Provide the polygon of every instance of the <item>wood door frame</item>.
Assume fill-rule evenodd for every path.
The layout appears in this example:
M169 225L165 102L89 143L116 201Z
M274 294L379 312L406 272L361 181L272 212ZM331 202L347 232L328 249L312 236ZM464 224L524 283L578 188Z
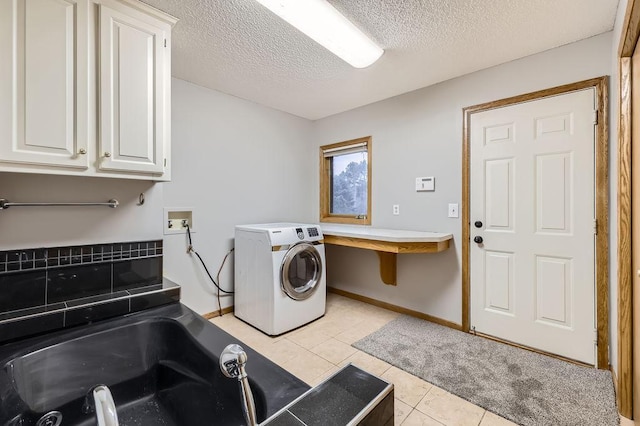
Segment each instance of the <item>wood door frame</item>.
M631 159L632 149L632 59L640 34L640 3L633 0L628 0L618 51L619 65L618 69L619 85L618 170L617 177L618 181L617 206L618 215L617 238L618 324L618 348L617 395L620 414L628 418L633 418L633 321L632 233L631 185L632 181Z
M595 88L598 117L596 128L595 153L595 204L597 227L595 250L596 274L596 316L598 336L597 365L599 369L609 369L609 242L609 222L608 131L608 75L539 91L463 108L462 193L462 331L470 332L470 160L470 127L472 114L480 112L563 94L589 88Z

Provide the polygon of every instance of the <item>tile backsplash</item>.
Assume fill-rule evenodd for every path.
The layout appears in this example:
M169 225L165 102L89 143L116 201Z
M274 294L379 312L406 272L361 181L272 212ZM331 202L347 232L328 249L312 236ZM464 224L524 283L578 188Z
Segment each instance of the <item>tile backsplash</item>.
M0 342L7 341L131 313L180 300L180 287L163 278L163 244L161 240L149 241L0 251Z
M116 291L162 283L162 261L163 245L161 240L153 241L118 243L63 247L41 248L0 252L0 313L4 312L57 303L87 297L117 292Z
M143 258L161 256L163 251L163 243L161 239L155 241L135 242L89 245L66 247L58 247L0 251L0 274L7 271L19 271L43 269L54 266L58 266L97 263L107 261Z

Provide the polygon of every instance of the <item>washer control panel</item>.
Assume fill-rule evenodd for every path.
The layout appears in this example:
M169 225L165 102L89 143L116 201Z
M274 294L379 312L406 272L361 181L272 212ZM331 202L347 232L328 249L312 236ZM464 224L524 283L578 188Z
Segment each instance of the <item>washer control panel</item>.
M273 227L268 230L272 246L276 246L292 244L303 241L314 242L323 240L323 236L321 228L319 226L311 224L290 224L289 226Z
M300 228L296 228L295 230L299 239L301 240L305 239L305 235L306 236L310 239L319 237L320 235L317 227L307 227L306 229Z

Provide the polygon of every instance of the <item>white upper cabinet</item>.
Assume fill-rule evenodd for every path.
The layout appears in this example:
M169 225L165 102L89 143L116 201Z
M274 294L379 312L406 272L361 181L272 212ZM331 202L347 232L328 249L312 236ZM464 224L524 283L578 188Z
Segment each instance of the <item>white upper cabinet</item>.
M104 170L162 173L164 165L163 145L164 141L164 102L165 98L164 83L166 42L170 26L154 22L147 16L136 16L136 11L117 2L103 0L99 10L100 18L100 157L99 167Z
M176 19L135 0L1 0L0 5L0 131L0 171L7 171L168 180L170 159L170 51L171 29Z
M5 0L0 3L0 109L0 158L4 161L15 163L38 164L84 169L88 168L89 162L87 154L88 136L88 4L87 0Z

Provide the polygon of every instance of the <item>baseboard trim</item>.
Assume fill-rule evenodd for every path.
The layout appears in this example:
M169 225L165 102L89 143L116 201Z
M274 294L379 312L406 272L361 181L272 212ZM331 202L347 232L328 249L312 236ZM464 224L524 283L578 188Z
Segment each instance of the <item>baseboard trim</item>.
M447 320L409 309L371 298L354 293L332 287L327 287L328 292L340 295L348 298L396 312L421 319L445 326L457 330L462 330L462 325Z
M620 411L620 394L618 390L618 379L615 370L614 370L612 365L609 365L609 369L612 375L613 384L616 398L616 406L617 404L619 414L622 415Z
M218 311L213 311L215 312L211 312L203 314L202 315L203 317L208 320L221 316L220 312ZM224 315L230 313L234 311L234 307L233 305L222 309L222 315Z

